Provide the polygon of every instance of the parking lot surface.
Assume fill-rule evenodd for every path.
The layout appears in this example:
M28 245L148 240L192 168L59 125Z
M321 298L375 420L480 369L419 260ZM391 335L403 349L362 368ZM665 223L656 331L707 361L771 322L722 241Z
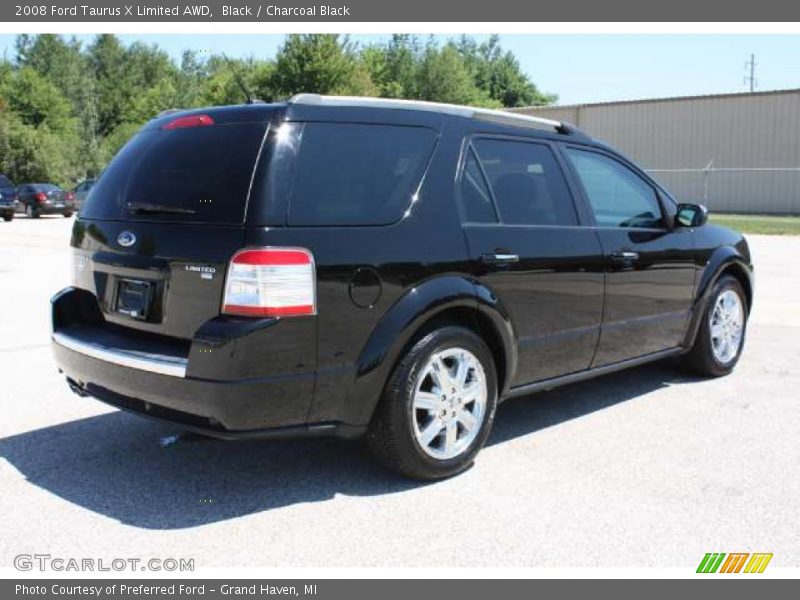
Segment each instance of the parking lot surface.
M687 376L674 361L651 365L502 404L491 439L471 470L447 481L427 485L405 481L379 468L357 442L318 439L277 442L224 442L186 438L170 444L179 428L142 419L73 395L55 369L49 350L49 296L68 284L71 265L67 242L72 219L52 217L0 223L0 508L4 524L0 542L0 567L10 567L17 553L44 553L66 557L193 557L197 567L246 566L384 566L695 567L706 552L774 552L772 566L799 567L800 427L800 237L749 236L756 266L756 299L744 354L734 375L714 381Z

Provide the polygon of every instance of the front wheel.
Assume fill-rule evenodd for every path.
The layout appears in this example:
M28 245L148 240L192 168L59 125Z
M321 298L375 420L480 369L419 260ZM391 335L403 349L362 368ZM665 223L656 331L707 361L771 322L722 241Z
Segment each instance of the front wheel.
M447 326L429 333L414 344L400 360L392 373L367 434L367 442L374 453L386 466L407 477L423 480L441 479L458 473L469 467L489 436L497 407L497 374L491 352L482 339L470 330L461 327Z
M686 363L695 373L705 376L717 377L729 374L737 364L744 342L748 314L746 298L741 285L736 278L727 275L720 278L715 285L692 349L686 356Z

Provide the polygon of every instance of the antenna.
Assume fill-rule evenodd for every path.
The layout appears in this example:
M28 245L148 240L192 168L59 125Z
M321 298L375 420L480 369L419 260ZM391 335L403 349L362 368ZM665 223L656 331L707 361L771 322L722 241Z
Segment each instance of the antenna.
M758 65L755 61L755 55L751 53L749 61L746 61L745 64L746 74L744 78L744 83L746 86L749 82L749 90L751 93L754 92L758 82L755 76L755 67Z
M240 73L233 62L229 59L225 53L221 53L223 58L232 72L235 80L245 96L246 100L246 104L254 104L261 101L254 99L244 83Z

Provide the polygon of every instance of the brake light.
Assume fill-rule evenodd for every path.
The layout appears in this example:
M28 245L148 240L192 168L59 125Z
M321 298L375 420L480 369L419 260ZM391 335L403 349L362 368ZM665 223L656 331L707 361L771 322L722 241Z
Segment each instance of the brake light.
M66 193L66 200L70 201L73 200L74 200L75 196L74 192L70 191Z
M214 121L209 115L193 115L187 116L179 117L162 126L162 129L167 130L205 126L209 126L214 125Z
M36 193L34 197L37 202L45 202L47 198L46 194L42 192L38 192L40 193Z
M275 316L286 317L316 314L316 278L313 257L310 251L302 248L277 247L242 249L234 255L230 262L226 284L222 310L225 314L245 316Z

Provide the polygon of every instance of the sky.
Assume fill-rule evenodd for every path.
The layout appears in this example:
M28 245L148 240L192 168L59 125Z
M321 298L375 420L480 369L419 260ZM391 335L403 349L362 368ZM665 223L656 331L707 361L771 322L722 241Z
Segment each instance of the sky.
M523 70L542 91L559 95L558 105L649 98L741 92L748 90L744 81L747 60L755 53L757 90L800 88L800 35L738 35L724 34L644 35L622 34L500 35L501 46L514 52L520 61ZM270 58L274 56L283 39L281 35L191 35L119 35L125 43L139 41L160 46L178 60L184 49L226 53L232 57ZM0 55L14 56L14 35L0 35ZM387 35L354 35L350 38L360 44L378 43L387 40ZM93 35L78 35L86 45L93 39ZM488 36L474 35L480 41ZM447 37L435 36L444 42Z

